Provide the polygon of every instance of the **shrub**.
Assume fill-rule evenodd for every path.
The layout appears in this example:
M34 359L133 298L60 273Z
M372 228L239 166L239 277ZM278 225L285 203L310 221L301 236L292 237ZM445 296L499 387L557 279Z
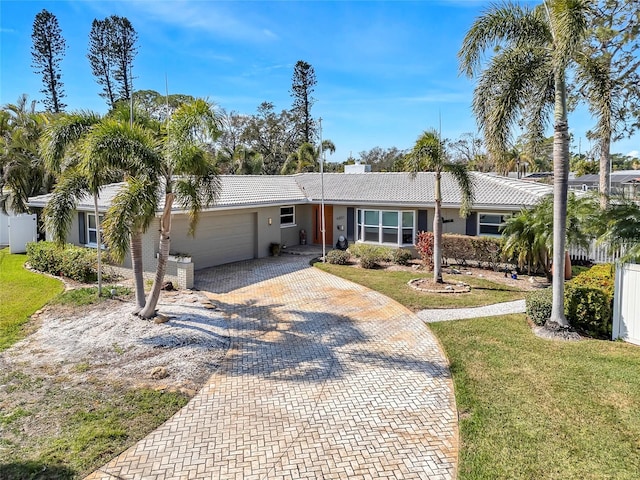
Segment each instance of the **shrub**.
M572 326L591 336L603 338L610 338L612 327L612 313L615 277L614 266L610 264L599 264L579 274L571 281L566 283L565 294L565 315Z
M32 268L37 270L55 275L69 278L76 281L88 283L94 281L97 276L96 266L97 262L96 251L92 249L70 245L60 246L52 242L27 243L27 252L28 260Z
M525 301L526 305L526 315L537 325L543 325L551 317L552 305L552 288L546 288L544 289L534 291L527 293Z
M405 266L409 264L409 262L413 257L412 253L408 250L404 249L394 249L392 252L392 261L396 264Z
M344 265L348 264L350 260L350 256L349 252L340 250L332 250L327 253L327 262L331 264Z
M363 244L356 244L349 247L347 251L349 251L354 257L359 258L364 256L375 257L377 262L388 261L392 261L393 256L392 255L394 249L388 247L384 247L375 245Z
M381 259L372 252L366 252L361 255L359 261L362 268L368 269L372 269L377 267Z
M432 232L426 232L422 231L418 233L416 244L416 248L422 260L423 266L429 270L433 270L434 264L433 265L434 243L434 237Z
M565 289L565 314L570 324L575 328L593 337L606 338L610 338L612 327L612 315L611 300L607 294L602 290L598 288L583 287L568 283Z

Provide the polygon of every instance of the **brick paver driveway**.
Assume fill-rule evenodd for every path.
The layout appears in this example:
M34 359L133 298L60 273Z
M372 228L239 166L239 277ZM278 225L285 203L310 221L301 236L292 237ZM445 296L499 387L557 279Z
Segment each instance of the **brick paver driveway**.
M287 256L232 264L197 272L196 283L229 320L231 343L223 364L191 402L160 428L89 477L93 479L378 479L454 479L458 452L457 421L453 388L446 360L429 329L411 312L383 295L307 266L309 257Z

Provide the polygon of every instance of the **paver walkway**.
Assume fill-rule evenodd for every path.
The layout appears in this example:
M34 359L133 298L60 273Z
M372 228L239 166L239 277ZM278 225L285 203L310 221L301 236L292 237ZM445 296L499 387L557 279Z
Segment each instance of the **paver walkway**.
M160 428L91 475L89 479L379 479L449 479L455 477L458 452L457 418L453 388L447 363L434 336L417 316L381 294L309 267L307 257L286 256L238 263L197 272L196 284L229 319L231 346L221 366L197 395L185 407Z

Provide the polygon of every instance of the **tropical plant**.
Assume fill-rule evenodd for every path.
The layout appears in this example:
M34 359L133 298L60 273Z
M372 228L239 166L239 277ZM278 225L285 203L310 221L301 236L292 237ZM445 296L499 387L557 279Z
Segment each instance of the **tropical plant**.
M284 175L294 173L310 172L319 171L319 162L321 151L309 143L303 143L298 149L290 154L282 167L281 172ZM328 151L331 153L335 153L335 146L331 140L322 140L322 152Z
M37 147L39 139L46 121L45 115L35 112L35 101L29 103L27 95L21 95L15 104L8 104L3 106L0 112L0 212L24 213L28 211L27 201L29 197L50 192L55 179L47 172Z
M442 173L447 172L453 177L460 190L462 199L460 213L462 217L468 216L474 196L472 178L463 164L448 162L443 143L438 133L433 130L424 132L417 140L411 152L404 161L405 170L415 176L419 172L434 172L435 181L434 186L435 209L433 225L434 245L433 260L434 282L443 283L442 270L442 202L441 181Z
M611 250L621 249L624 253L620 259L623 262L640 262L640 206L634 201L626 199L614 199L602 213L600 217L599 228L601 234L598 239L599 243L608 245Z
M48 170L57 177L57 184L50 200L44 210L45 223L58 244L64 244L72 221L72 215L78 200L87 195L92 195L96 225L97 267L98 295L102 296L102 251L101 214L98 207L98 201L101 187L117 180L122 176L119 170L93 156L87 147L91 141L91 137L95 132L103 118L94 112L76 112L69 114L64 114L47 125L40 140L40 151L45 161Z
M587 30L587 13L590 3L586 0L548 0L535 8L508 3L492 6L476 20L466 35L459 53L462 71L470 77L478 75L479 80L474 92L473 110L491 155L498 155L506 150L510 142L510 132L519 124L525 126L530 138L541 140L553 108L554 128L554 201L553 262L555 266L553 276L553 312L549 320L563 326L568 325L564 312L564 273L569 154L566 72L583 43ZM494 52L483 70L479 71L483 54L488 51Z
M554 199L550 194L540 200L535 206L527 209L522 209L519 213L509 217L501 228L501 232L504 239L503 252L507 257L515 259L521 268L526 265L529 271L542 267L546 274L550 275L550 266L549 262L554 246L553 240L554 222L553 208ZM588 195L577 195L570 191L567 198L566 229L566 243L573 246L586 248L597 233L595 229L596 221L599 216L597 202L594 196Z
M140 130L138 140L131 138L132 144L126 151L132 153L121 165L127 172L124 188L117 194L105 220L105 232L110 248L117 258L123 258L131 241L132 257L141 258L141 236L151 223L157 211L161 208L162 212L159 221L160 236L158 261L153 284L139 315L147 319L154 316L164 277L170 249L171 217L174 202L179 204L183 210L188 211L190 219L189 233L194 235L200 211L214 203L219 191L217 172L208 144L214 140L219 131L219 122L212 104L201 98L179 107L169 119L163 132L156 132L155 141L150 138L152 132ZM95 137L91 149L93 155L107 162L119 160L123 143L119 140L132 133L120 124L116 124L104 131L102 137ZM135 148L139 148L141 155L134 155ZM161 203L159 195L163 196Z

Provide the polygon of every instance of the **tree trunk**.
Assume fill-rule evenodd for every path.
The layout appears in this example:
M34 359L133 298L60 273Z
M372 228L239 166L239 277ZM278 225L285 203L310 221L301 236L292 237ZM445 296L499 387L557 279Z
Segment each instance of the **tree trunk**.
M144 308L139 314L142 318L151 318L155 316L156 312L156 308L159 298L163 282L170 249L171 217L171 211L174 198L174 193L167 193L165 197L165 204L160 224L159 256L154 280L152 288L147 298Z
M143 274L142 251L142 235L140 231L134 231L131 235L131 240L130 244L132 267L135 284L136 308L133 314L137 314L145 305L144 281Z
M553 262L552 289L553 295L551 316L548 321L564 327L570 326L564 314L564 274L566 231L566 222L569 160L569 139L566 102L566 89L564 72L555 72L555 117L553 155L554 188L553 193L554 197L553 214Z
M97 247L97 272L98 294L99 297L102 296L102 267L101 262L102 252L101 225L100 218L98 210L98 196L94 194L94 212L96 220L96 227L97 231L96 235Z
M610 188L610 146L611 140L610 136L604 135L600 140L600 150L599 173L599 186L600 206L603 211L609 206Z
M434 282L439 283L443 283L442 270L442 228L441 199L441 183L440 185L441 176L440 172L436 172L435 183L434 187L435 191L435 208L433 224L434 244L433 260L434 264Z

